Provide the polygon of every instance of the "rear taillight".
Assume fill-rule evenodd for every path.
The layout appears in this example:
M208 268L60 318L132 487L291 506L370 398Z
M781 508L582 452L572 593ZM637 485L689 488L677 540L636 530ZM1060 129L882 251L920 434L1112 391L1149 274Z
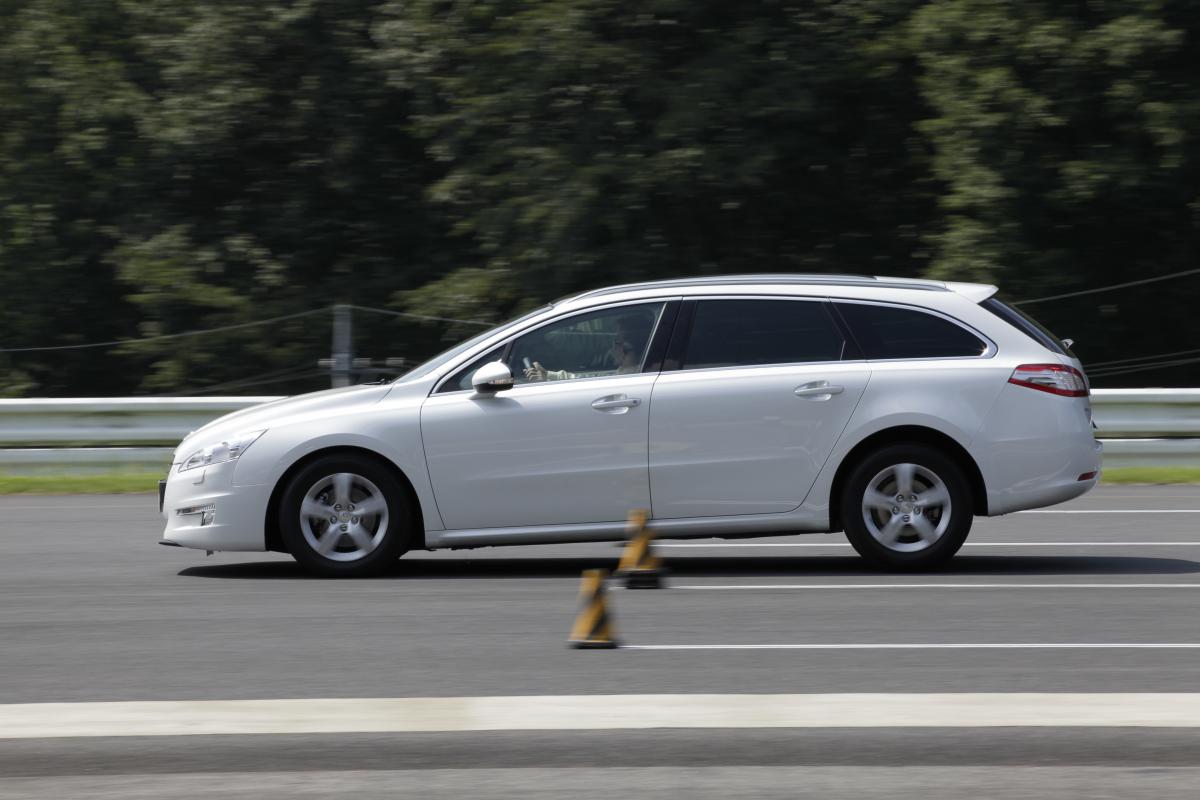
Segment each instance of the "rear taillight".
M1087 397L1089 393L1083 373L1073 367L1059 364L1025 364L1017 367L1010 378L1009 383L1065 397Z

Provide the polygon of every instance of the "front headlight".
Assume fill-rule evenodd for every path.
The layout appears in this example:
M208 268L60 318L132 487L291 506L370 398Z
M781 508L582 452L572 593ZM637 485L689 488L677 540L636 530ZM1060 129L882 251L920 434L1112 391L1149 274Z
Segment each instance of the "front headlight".
M235 460L243 454L247 448L263 434L266 430L259 430L250 432L239 433L224 441L197 450L183 460L179 467L179 473L198 467L206 466Z

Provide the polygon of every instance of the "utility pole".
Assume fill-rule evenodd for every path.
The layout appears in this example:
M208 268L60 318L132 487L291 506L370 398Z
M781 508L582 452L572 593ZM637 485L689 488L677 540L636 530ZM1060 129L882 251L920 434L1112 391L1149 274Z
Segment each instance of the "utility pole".
M334 304L333 310L331 387L336 388L349 386L351 381L352 351L352 327L351 310L349 306L344 304Z

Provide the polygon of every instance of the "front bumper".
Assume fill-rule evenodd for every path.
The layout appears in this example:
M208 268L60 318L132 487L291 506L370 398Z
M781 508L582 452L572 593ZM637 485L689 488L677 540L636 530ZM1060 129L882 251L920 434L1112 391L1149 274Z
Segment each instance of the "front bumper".
M198 468L180 474L174 464L166 480L160 483L160 510L166 521L161 543L205 550L246 551L262 551L266 550L264 529L265 517L271 486L234 486L232 480L237 461ZM197 508L213 506L212 521L203 525L201 513L179 514L180 510Z

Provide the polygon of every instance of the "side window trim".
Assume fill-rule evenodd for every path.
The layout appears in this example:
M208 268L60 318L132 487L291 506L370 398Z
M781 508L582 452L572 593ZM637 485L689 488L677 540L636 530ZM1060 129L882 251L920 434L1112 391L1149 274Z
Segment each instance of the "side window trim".
M829 301L836 318L842 321L859 350L862 359L873 363L903 361L917 361L985 359L994 357L998 353L998 348L994 341L980 331L956 318L937 310L909 304L885 301L829 297ZM865 357L865 352L854 333L853 328L837 308L839 304L867 305L918 312L939 318L952 324L972 335L985 344L985 351L977 355L951 356L932 356L881 358L870 359Z
M677 298L668 301L660 314L654 330L645 356L640 374L662 372L668 348L674 333L681 303Z
M607 305L583 308L567 314L546 319L539 324L511 334L508 339L497 345L503 347L499 359L507 362L514 342L522 337L549 325L578 316L598 311L631 306L657 304L663 306L655 325L641 371L633 374L646 374L659 371L650 369L652 349L664 324L672 327L674 320L668 318L673 306L677 308L680 301L679 296L665 298L646 298ZM437 382L429 396L441 394L471 393L472 389L445 389L446 384L465 367L473 362L470 358L459 363ZM574 380L596 380L617 377L612 375L572 379ZM539 384L525 384L512 387L512 391L526 386Z
M837 310L834 303L827 298L822 300L822 305L828 317L844 338L843 350L840 360L841 362L850 361L864 361L863 350L850 327Z
M697 303L697 299L687 298L680 303L679 309L661 368L663 372L680 370L690 337Z
M861 344L858 339L853 328L845 318L838 307L838 301L834 298L827 298L827 304L830 314L849 343L852 343L855 350L858 355L857 360L866 360L865 355L866 351Z
M864 360L861 349L849 330L849 326L841 319L828 298L816 296L756 295L719 295L684 298L662 368L662 372L681 371L725 370L816 364L829 364ZM718 367L707 366L688 368L682 365L692 338L697 306L700 302L717 301L746 301L775 301L816 303L820 305L827 319L843 338L843 350L839 359L796 362L776 362L757 364L730 365Z

